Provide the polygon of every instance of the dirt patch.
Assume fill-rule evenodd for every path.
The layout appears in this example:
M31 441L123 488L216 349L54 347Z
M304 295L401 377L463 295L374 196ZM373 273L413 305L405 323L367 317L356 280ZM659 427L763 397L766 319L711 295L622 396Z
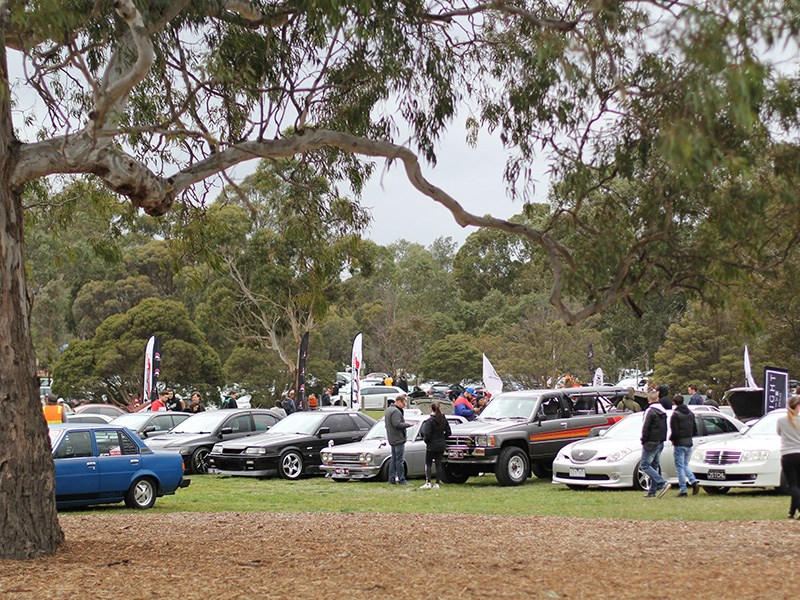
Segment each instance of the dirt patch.
M61 515L67 541L54 558L31 561L0 561L0 597L17 599L68 598L178 598L182 600L244 598L522 598L723 598L796 598L797 584L785 562L796 558L800 542L800 522L769 521L700 523L677 521L652 522L548 517L496 517L453 515L208 513Z

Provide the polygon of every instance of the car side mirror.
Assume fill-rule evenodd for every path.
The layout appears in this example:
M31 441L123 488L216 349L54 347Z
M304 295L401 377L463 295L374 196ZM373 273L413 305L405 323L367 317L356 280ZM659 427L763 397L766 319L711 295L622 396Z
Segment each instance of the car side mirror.
M324 435L330 434L331 430L330 427L321 427L318 431L316 436L320 438Z
M232 427L225 427L219 430L219 436L226 435L233 433L233 431Z
M151 426L146 427L142 432L142 437L147 438L148 434L152 433L156 431L156 427L151 425Z

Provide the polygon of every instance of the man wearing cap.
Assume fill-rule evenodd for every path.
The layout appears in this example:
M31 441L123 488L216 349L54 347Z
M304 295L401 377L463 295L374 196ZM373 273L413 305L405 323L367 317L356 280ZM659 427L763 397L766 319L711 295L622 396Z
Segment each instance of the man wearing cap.
M66 421L66 413L64 409L63 403L59 404L55 395L51 393L46 395L46 404L43 408L45 418L48 424L55 423L61 423Z
M454 404L454 414L463 417L469 421L475 420L476 416L475 408L473 404L476 397L474 387L467 387L464 391L456 400Z
M406 395L402 394L385 410L384 419L388 442L391 449L391 456L388 469L388 484L409 485L405 477L404 458L405 445L407 436L406 431L412 424L405 422L403 410L406 405Z

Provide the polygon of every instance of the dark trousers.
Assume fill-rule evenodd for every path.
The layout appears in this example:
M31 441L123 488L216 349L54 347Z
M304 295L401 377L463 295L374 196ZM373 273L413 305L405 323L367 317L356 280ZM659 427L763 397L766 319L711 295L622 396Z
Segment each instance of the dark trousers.
M800 508L800 453L794 453L781 456L781 465L788 484L791 500L789 514L793 517Z
M443 466L442 462L443 452L437 451L426 450L426 456L425 475L426 481L431 482L432 467L432 463L436 461L436 483L440 483L443 478Z

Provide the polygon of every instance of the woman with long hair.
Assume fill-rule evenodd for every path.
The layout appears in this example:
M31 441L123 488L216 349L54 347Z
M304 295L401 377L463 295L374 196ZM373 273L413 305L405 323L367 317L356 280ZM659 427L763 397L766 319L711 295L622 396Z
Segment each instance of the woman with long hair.
M800 509L800 418L798 414L800 407L800 396L793 396L788 400L787 415L778 419L777 432L781 439L781 466L788 485L791 497L789 513L789 519L796 519L796 514Z
M442 458L446 447L446 440L451 434L450 426L440 407L439 402L432 402L431 407L431 415L423 424L422 428L424 440L426 444L426 457L425 474L426 482L420 487L424 489L439 488L443 474ZM435 484L431 484L432 469L434 460L436 464L436 479Z

